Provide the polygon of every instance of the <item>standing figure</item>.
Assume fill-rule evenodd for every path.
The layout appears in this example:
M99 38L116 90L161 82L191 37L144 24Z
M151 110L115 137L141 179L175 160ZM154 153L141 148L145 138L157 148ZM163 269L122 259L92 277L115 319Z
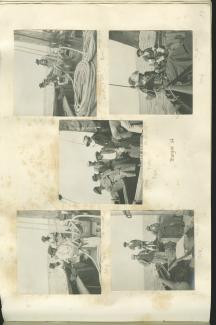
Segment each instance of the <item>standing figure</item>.
M156 246L155 242L145 241L134 239L136 240L132 240L129 242L124 242L123 245L125 247L127 247L133 250L137 248L138 249L143 249L147 250L152 251L157 249L157 244Z

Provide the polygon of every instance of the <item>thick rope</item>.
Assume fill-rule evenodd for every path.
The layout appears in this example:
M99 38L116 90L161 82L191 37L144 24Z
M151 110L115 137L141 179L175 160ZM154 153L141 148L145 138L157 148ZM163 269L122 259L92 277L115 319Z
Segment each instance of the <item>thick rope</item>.
M78 63L74 72L74 80L70 75L62 66L64 63L60 52L57 56L57 60L55 66L56 72L63 72L65 75L71 82L73 88L74 96L74 104L75 114L78 116L91 116L96 107L96 65L95 61L96 47L96 35L94 31L83 31L83 52L82 60Z
M82 60L78 64L75 70L74 77L73 88L74 86L75 104L74 108L77 116L88 116L92 115L92 113L96 106L96 68L94 60L96 52L96 48L95 31L83 31L83 55Z
M91 61L89 62L82 60L77 66L74 75L74 83L75 105L75 111L77 116L87 116L91 115L91 114L94 109L96 105L96 68L94 62Z

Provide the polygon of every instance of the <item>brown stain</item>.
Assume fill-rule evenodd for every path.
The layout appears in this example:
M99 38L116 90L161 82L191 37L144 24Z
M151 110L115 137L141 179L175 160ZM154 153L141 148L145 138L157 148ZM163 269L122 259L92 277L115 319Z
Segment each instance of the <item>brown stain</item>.
M51 142L49 146L49 153L50 151L49 157L50 155L49 167L56 173L57 173L58 161L58 137L56 137L55 141Z
M17 229L17 225L16 220L17 222L16 217L16 211L14 216L10 218L10 231L9 229L10 233L11 234L16 236L16 231L17 231L16 227Z
M56 187L52 187L54 188L51 188L48 190L47 197L48 202L52 204L56 202L58 199L58 189Z
M0 183L1 187L5 188L3 189L5 190L10 188L12 184L12 181L11 176L2 176L0 179Z
M4 265L1 271L2 275L2 278L6 280L4 281L7 282L11 289L14 291L16 290L17 274L17 270L15 261L15 257L14 254L10 257L12 257L12 261L7 260L7 261L4 262Z
M58 122L59 121L55 120L55 118L52 118L50 121L51 125L55 125L58 126Z
M153 294L155 295L151 298L153 307L157 310L165 310L169 309L170 306L172 301L172 295L171 297L170 293L164 292L157 292L157 294Z
M24 172L28 178L26 180L28 185L32 190L31 196L35 197L39 194L40 197L42 192L46 197L48 202L55 202L57 197L57 187L53 186L53 183L56 184L58 183L57 179L58 171L58 135L51 136L51 142L45 142L43 145L43 136L36 132L37 138L41 144L41 147L37 150L29 153L29 142L27 141L26 143L19 147L19 153L22 158L21 162ZM28 201L28 205L32 205L29 203L33 203L34 207L36 202L30 202ZM52 121L52 125L57 123ZM40 187L42 189L39 191ZM44 180L47 179L47 182Z
M15 252L15 248L13 246L9 246L9 248L8 249L11 254Z
M139 320L143 322L148 322L153 321L153 316L149 313L145 313L141 319Z
M100 75L98 76L97 87L97 96L98 98L102 98L102 100L105 96L105 91L103 82L104 82L102 75Z
M0 214L2 218L2 223L4 227L4 231L2 231L2 241L5 237L4 253L1 257L2 264L1 273L1 277L5 280L7 291L15 293L17 280L17 262L16 249L17 245L16 241L17 229L17 210L27 210L46 209L46 205L47 197L40 201L43 181L44 177L48 179L46 190L46 194L49 193L49 201L56 201L56 184L58 149L58 137L53 129L50 129L50 124L54 127L58 128L58 121L55 120L47 122L37 118L35 120L30 118L24 121L18 118L16 120L17 132L21 140L17 142L14 148L16 152L14 164L15 169L18 163L18 171L24 177L20 180L24 182L17 185L16 180L20 178L15 178L15 183L10 175L0 175L0 185L4 192L4 200L0 201ZM29 188L31 193L26 198L19 195L16 198L16 191L22 191L22 187L25 191ZM34 141L36 141L36 150L34 150ZM10 142L10 137L3 140ZM49 185L53 180L52 186ZM48 132L45 130L48 126Z

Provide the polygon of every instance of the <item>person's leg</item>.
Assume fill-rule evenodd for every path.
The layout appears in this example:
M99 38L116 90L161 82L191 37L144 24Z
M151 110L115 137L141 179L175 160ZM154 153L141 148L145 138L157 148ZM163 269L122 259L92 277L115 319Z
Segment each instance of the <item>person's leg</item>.
M127 171L121 171L121 174L122 178L127 177L134 177L137 175L133 172Z

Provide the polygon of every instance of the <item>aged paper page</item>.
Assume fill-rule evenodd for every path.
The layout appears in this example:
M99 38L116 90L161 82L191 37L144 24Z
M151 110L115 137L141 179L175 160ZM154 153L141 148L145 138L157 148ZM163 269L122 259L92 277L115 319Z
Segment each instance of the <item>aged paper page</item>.
M1 259L0 278L1 296L5 321L199 321L208 321L210 308L210 158L211 85L210 74L211 69L210 28L211 7L207 4L87 4L17 5L1 5L0 12L1 29L0 34L0 150L1 154L0 175L0 255ZM18 266L21 260L19 241L20 236L18 211L34 216L34 210L42 211L101 210L101 269L100 274L101 294L89 295L50 294L46 291L34 295L33 285L39 278L32 278L25 293L20 293L20 284L18 280ZM96 77L97 81L97 115L87 113L87 117L63 116L50 116L53 114L36 114L39 96L29 90L33 79L38 77L36 67L32 68L32 79L28 61L23 59L17 64L17 45L14 41L14 31L27 31L30 30L43 30L96 31L97 37ZM129 68L136 70L134 62L130 62L131 48L114 44L109 40L110 31L187 31L192 38L192 81L193 87L192 104L185 104L189 112L176 114L171 108L167 115L160 107L155 113L144 111L133 91L132 99L126 97L126 93L114 92L110 83L119 82L124 86L120 76L130 76ZM84 153L79 165L73 165L81 151L72 146L66 147L64 154L72 153L67 162L74 174L64 174L66 167L62 167L66 160L63 156L62 141L67 137L68 142L75 141L72 132L65 131L64 127L73 127L70 120L76 121L77 119L118 121L129 132L135 125L139 140L138 152L127 149L127 154L134 159L140 159L138 166L141 171L136 186L143 184L136 193L138 199L122 201L109 196L86 196L87 182L80 171L84 157ZM164 215L173 215L180 225L179 216L183 217L184 225L189 215L193 230L194 262L193 266L195 283L193 289L161 290L157 288L148 290L140 283L126 287L126 281L121 285L114 285L127 275L128 283L137 276L127 267L121 269L122 252L113 239L116 233L120 236L125 233L125 240L137 239L140 217L152 218L152 223L158 223ZM29 253L22 270L36 269L40 275L40 265L36 263L40 252L38 246L32 246L30 240L22 245ZM68 191L68 182L76 179L74 192ZM132 214L131 224L124 228L124 221ZM16 110L18 100L24 105L19 107L19 114ZM121 226L122 210L127 211ZM65 82L64 78L59 78L58 86ZM22 53L31 51L25 48L22 44ZM130 176L131 171L124 170L124 175ZM76 138L76 144L80 144L82 140ZM128 230L131 225L131 239ZM151 243L149 251L155 247ZM76 177L80 174L80 183ZM147 224L143 221L145 228L151 223ZM60 120L67 121L61 125ZM85 166L90 159L86 158ZM125 66L121 65L127 59Z

